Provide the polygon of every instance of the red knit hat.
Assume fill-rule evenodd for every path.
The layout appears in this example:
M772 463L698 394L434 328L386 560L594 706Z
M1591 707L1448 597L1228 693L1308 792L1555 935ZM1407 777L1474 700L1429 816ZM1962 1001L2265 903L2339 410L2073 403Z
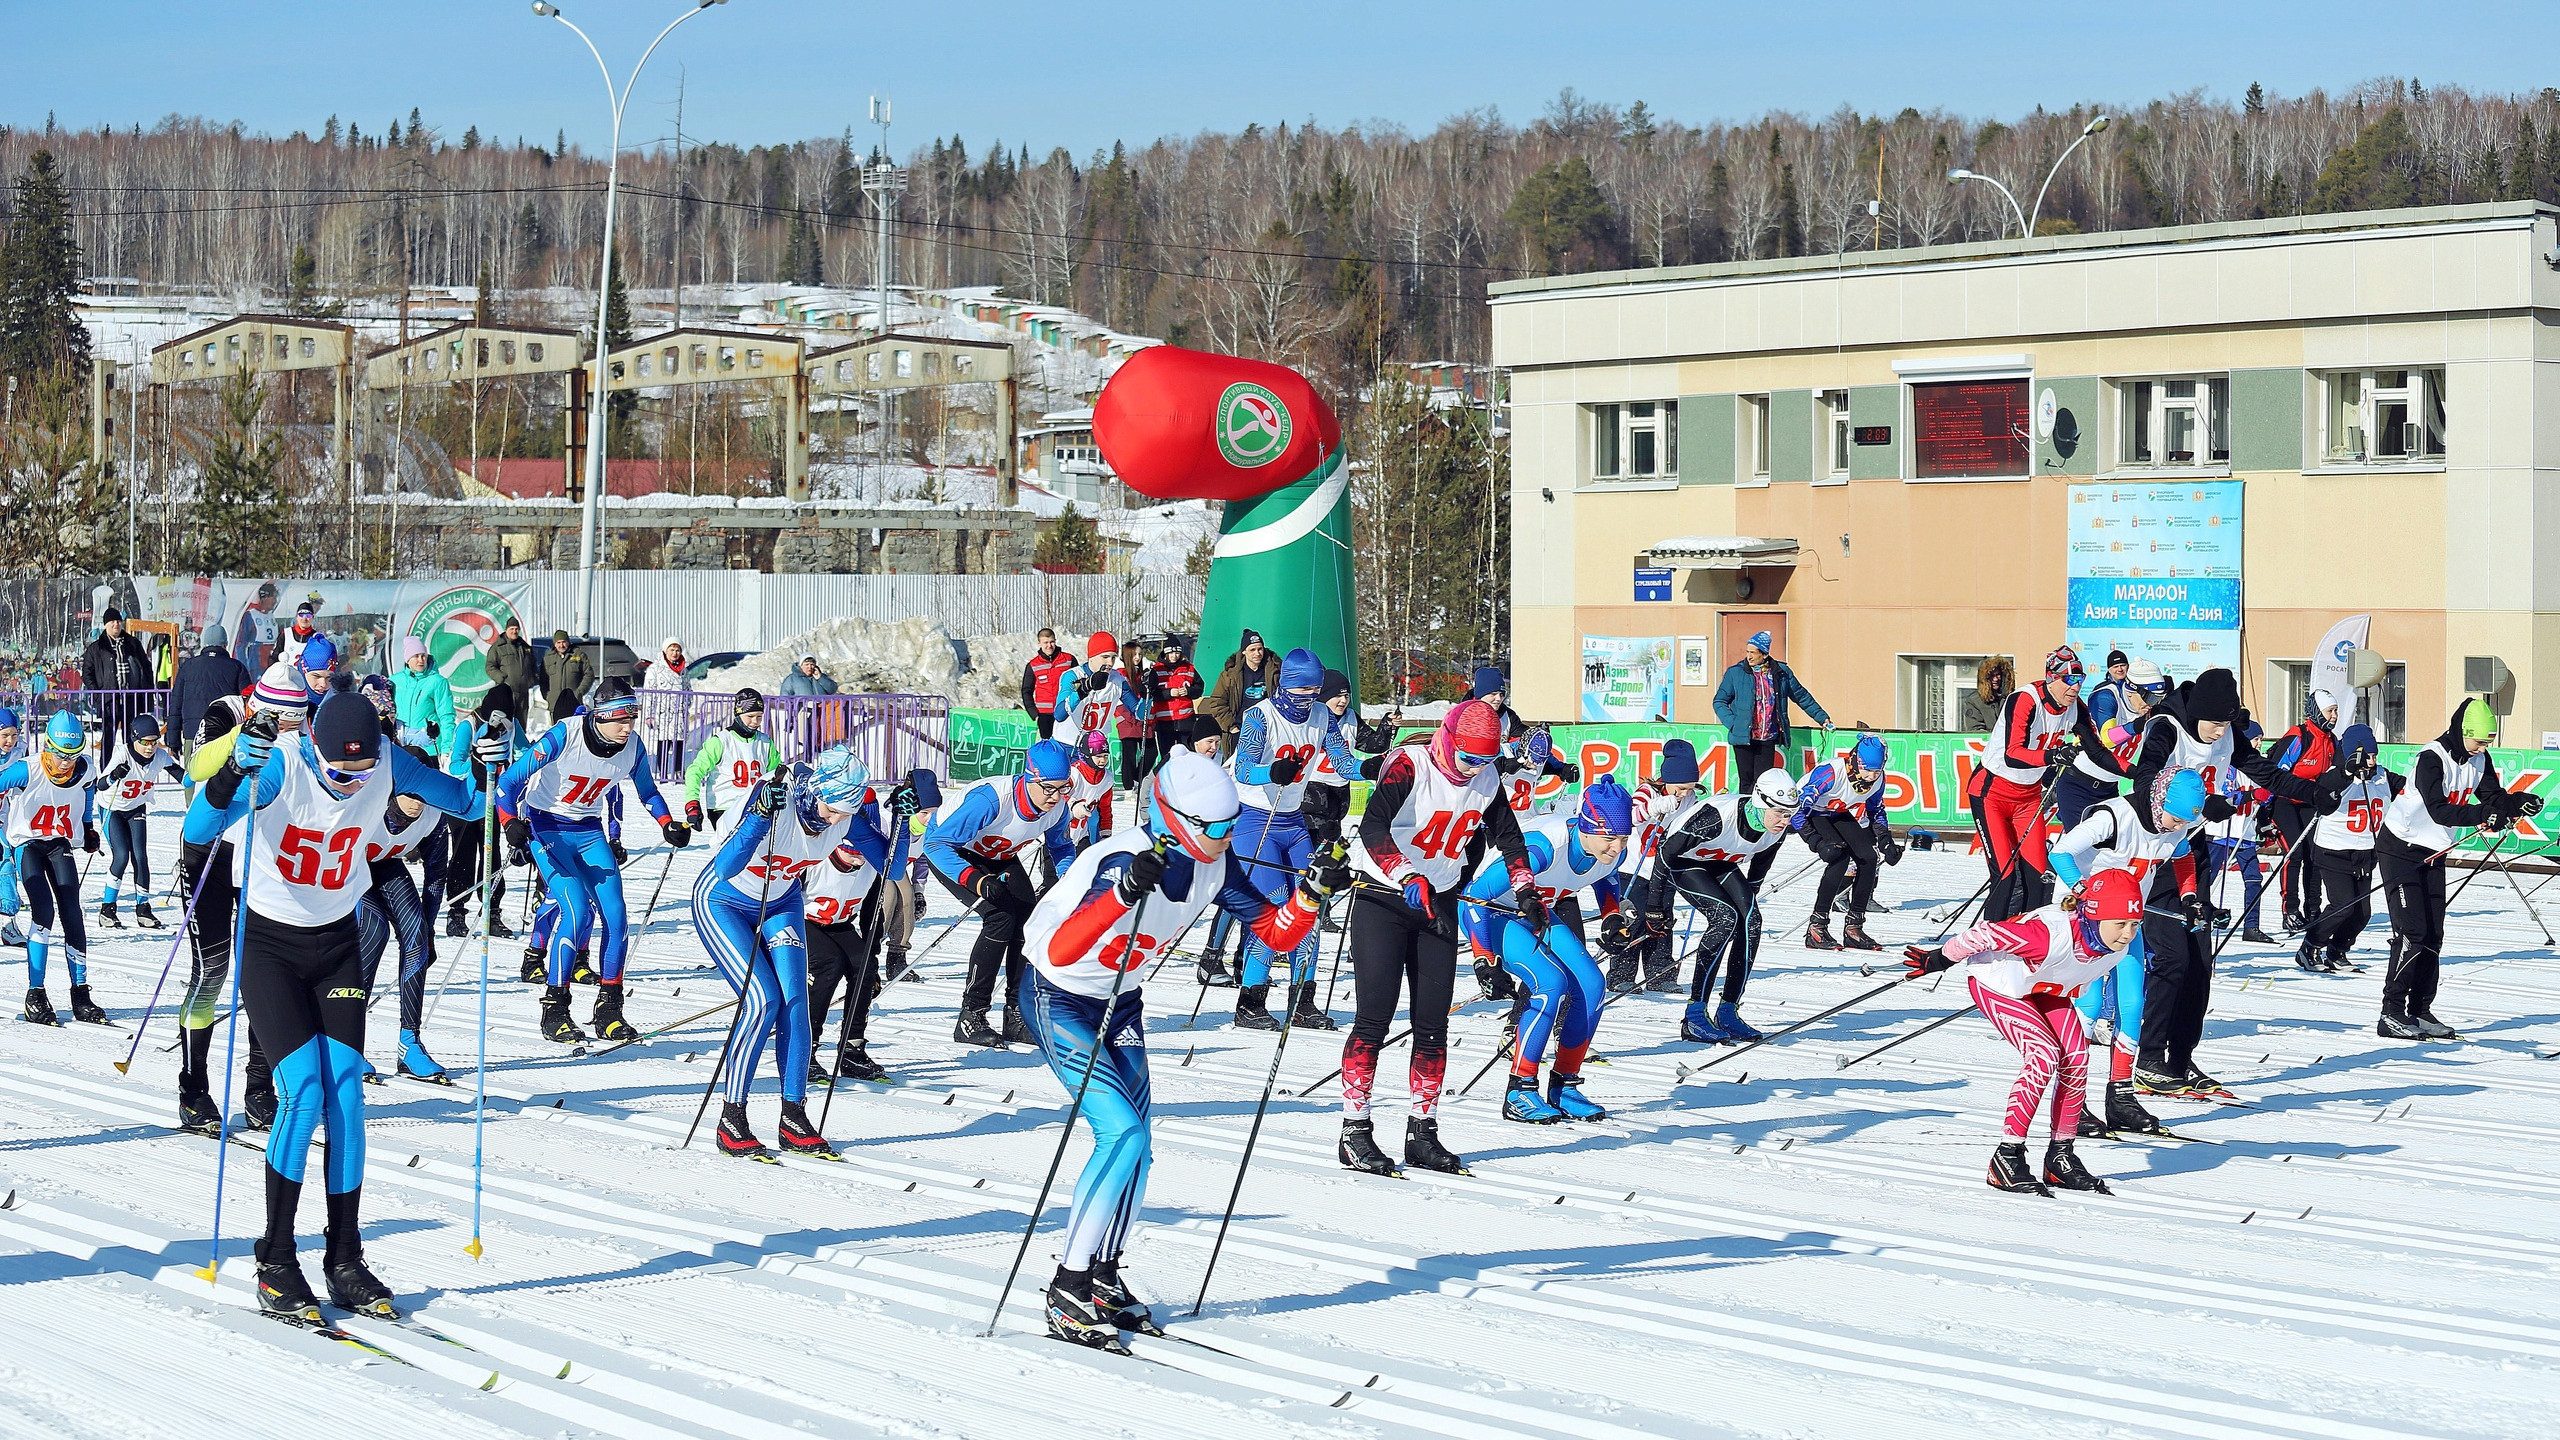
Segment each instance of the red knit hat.
M1089 638L1084 657L1088 660L1114 655L1118 652L1119 646L1114 636L1108 631L1095 631Z
M1452 781L1463 784L1468 778L1457 771L1457 756L1462 753L1479 757L1489 757L1500 754L1502 727L1499 712L1482 700L1469 700L1455 705L1444 717L1429 746L1434 764Z

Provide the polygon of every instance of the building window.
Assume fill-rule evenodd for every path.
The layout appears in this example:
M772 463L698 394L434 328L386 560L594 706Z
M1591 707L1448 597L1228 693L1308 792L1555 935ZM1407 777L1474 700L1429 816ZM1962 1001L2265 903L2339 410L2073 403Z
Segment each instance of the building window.
M1846 390L1832 390L1819 393L1815 409L1817 430L1816 453L1823 457L1820 474L1829 480L1844 481L1849 478L1852 448L1852 428L1850 418L1850 397Z
M1752 482L1768 483L1770 476L1770 401L1767 395L1741 396L1741 441L1740 472Z
M2323 375L2322 431L2319 454L2327 464L2400 464L2441 463L2445 456L2445 375L2441 368L2334 371Z
M1913 446L1916 478L2023 478L2030 474L2027 445L2028 379L2016 378L1912 384Z
M2229 387L2227 378L2184 377L2118 382L2121 410L2117 462L2120 467L2196 468L2229 464Z
M1668 480L1677 476L1677 402L1633 402L1589 407L1592 435L1592 480Z
M2406 743L2406 666L2401 662L2387 662L2383 682L2362 692L2356 719L2372 728L2381 743ZM2310 661L2270 660L2270 700L2276 703L2275 713L2268 717L2268 737L2259 747L2271 755L2282 748L2273 738L2300 721L2310 708Z
M1900 728L1930 733L1968 733L1989 728L1991 723L1980 712L1990 707L1967 703L1973 695L1984 656L1927 656L1902 656L1899 702ZM1994 697L1989 705L1996 706L2001 697Z

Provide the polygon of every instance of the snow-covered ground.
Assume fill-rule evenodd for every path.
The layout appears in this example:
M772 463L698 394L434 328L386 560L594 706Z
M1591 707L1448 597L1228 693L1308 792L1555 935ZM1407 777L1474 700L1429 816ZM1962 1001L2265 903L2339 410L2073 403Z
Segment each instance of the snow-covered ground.
M453 974L427 1036L464 1084L370 1089L366 1240L375 1269L454 1345L357 1323L401 1364L248 1314L246 1239L260 1216L259 1156L175 1133L168 991L129 1076L115 1070L155 985L172 932L109 931L94 945L94 984L121 1029L0 1027L0 1434L58 1437L362 1432L380 1436L1166 1435L1896 1436L2518 1437L2550 1435L2560 1362L2560 1064L2560 960L2496 878L2461 894L2439 1013L2468 1038L2434 1046L2376 1040L2380 922L2350 976L2307 975L2264 946L2226 953L2201 1061L2258 1106L2154 1105L2208 1144L2090 1144L2115 1197L2005 1197L1980 1183L2012 1053L1969 1018L1849 1071L1838 1060L1953 1008L1954 989L1902 989L1685 1081L1673 996L1636 996L1609 1011L1587 1089L1615 1112L1607 1123L1532 1129L1498 1119L1499 1076L1446 1105L1444 1131L1475 1177L1356 1178L1334 1165L1332 1092L1295 1096L1339 1060L1339 1035L1296 1034L1207 1306L1187 1318L1274 1043L1228 1023L1233 991L1199 992L1179 964L1147 983L1159 1148L1128 1272L1174 1330L1119 1359L1040 1339L1038 1310L1081 1137L994 1339L980 1337L1060 1129L1065 1093L1033 1053L962 1050L948 1038L969 932L938 893L919 935L925 981L887 988L871 1047L902 1083L838 1094L826 1125L850 1162L753 1166L682 1141L721 1039L724 1015L600 1059L541 1042L512 943L491 950L483 1257L470 1258L478 945L439 940ZM632 1020L657 1027L726 998L681 909L704 847L683 851L632 963ZM1768 1029L1860 993L1857 958L1798 949L1809 878L1781 887L1747 1011ZM1888 943L1928 937L1926 912L1979 882L1976 860L1916 853L1884 879ZM1453 1091L1494 1052L1498 1007L1471 1001L1454 1019ZM221 1285L202 1282L217 1155L228 1156ZM1381 1072L1382 1137L1400 1133L1401 1063ZM644 904L665 860L655 848L633 857L632 905ZM372 1056L391 1065L394 1000L375 1009ZM768 1073L751 1111L770 1139L775 1107ZM316 1267L320 1201L308 1196L303 1231Z

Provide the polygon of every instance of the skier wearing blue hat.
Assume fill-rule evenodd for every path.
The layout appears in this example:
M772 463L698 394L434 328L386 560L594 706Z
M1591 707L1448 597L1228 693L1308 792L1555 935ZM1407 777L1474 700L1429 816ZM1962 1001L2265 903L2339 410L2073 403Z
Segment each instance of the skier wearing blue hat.
M1029 746L1021 773L986 777L962 790L927 833L922 846L929 868L963 906L981 918L953 1035L957 1043L1001 1049L1010 1041L1037 1043L1023 1010L1025 999L1024 926L1040 898L1021 859L1035 844L1045 850L1055 871L1063 874L1077 856L1067 825L1075 754L1069 746L1052 738ZM988 1024L987 1014L999 969L1007 979L1006 1023L1001 1034Z
M1835 761L1816 766L1803 780L1792 826L1826 864L1817 886L1804 943L1807 949L1879 949L1879 945L1864 930L1863 917L1872 900L1881 865L1898 864L1904 847L1892 834L1885 810L1886 748L1880 736L1867 732ZM1840 939L1835 943L1828 929L1829 912L1846 887L1847 905Z
M1285 902L1314 854L1301 809L1309 773L1320 753L1329 757L1337 770L1349 771L1355 762L1340 732L1315 706L1325 673L1321 659L1302 647L1283 656L1278 685L1243 715L1231 766L1241 800L1236 849L1243 877L1274 906ZM1242 972L1234 1015L1239 1028L1279 1030L1280 1026L1266 1009L1274 954L1262 941L1247 933L1241 947ZM1297 1025L1332 1030L1335 1024L1315 1005L1317 938L1311 931L1285 959L1290 975L1289 1004Z
M1628 887L1628 908L1644 922L1642 926L1614 936L1604 925L1603 948L1612 955L1607 984L1615 991L1644 985L1665 992L1678 991L1679 985L1671 922L1671 887L1657 854L1670 822L1692 801L1700 786L1700 768L1693 743L1675 737L1662 744L1652 775L1631 791L1631 845L1637 857Z
M1548 914L1526 915L1512 905L1516 876L1501 855L1489 855L1464 890L1459 914L1462 928L1476 954L1493 958L1526 989L1525 1001L1515 1020L1513 1058L1503 1109L1504 1118L1527 1123L1605 1119L1606 1110L1583 1097L1578 1084L1603 1001L1605 982L1585 946L1578 895L1592 891L1604 923L1618 916L1620 905L1617 871L1632 825L1632 796L1612 778L1603 775L1586 788L1574 815L1554 815L1523 830L1531 879ZM1538 1073L1551 1036L1556 1046L1555 1061L1542 1096Z
M37 1024L60 1024L45 988L57 913L66 947L74 1019L104 1024L108 1016L91 998L87 979L85 922L79 903L79 869L70 852L76 847L95 854L102 839L92 817L96 767L86 754L88 736L78 715L58 710L48 721L37 754L0 768L0 793L10 793L5 818L5 843L17 853L33 926L27 941L29 979L22 1018Z

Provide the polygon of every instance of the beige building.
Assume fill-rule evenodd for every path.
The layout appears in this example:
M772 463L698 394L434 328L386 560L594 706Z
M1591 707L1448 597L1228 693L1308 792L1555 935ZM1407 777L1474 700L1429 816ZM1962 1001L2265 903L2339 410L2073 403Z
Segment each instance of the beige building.
M1493 287L1495 361L1512 372L1514 687L1524 714L1555 719L1582 713L1583 636L1704 637L1705 661L1672 690L1674 719L1710 723L1713 685L1745 635L1763 628L1837 721L1925 731L1958 729L1958 698L1983 656L2013 656L2030 671L2065 635L2067 514L2074 484L2237 480L2245 509L2243 695L2272 728L2295 718L2315 642L2343 615L2371 614L2370 642L2394 667L2371 701L2401 739L2435 734L2467 680L2502 677L2503 744L2534 747L2560 728L2560 580L2536 566L2542 533L2560 528L2560 245L2552 207L2519 201L1539 279Z

